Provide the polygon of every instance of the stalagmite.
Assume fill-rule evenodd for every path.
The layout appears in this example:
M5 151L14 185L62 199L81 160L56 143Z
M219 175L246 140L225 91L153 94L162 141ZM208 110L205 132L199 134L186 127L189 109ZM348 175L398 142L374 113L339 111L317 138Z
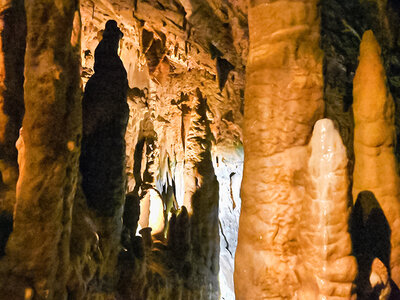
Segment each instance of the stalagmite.
M298 285L294 270L298 245L296 240L298 217L305 186L303 175L307 152L306 147L313 125L322 115L323 110L322 93L322 53L319 47L320 32L317 0L282 1L251 1L248 12L250 41L249 55L247 64L244 127L244 171L242 185L242 211L240 219L239 234L235 265L235 290L237 299L260 299L269 298L280 299L293 297Z
M218 273L219 261L218 263L219 246L218 215L218 183L214 171L211 158L211 134L209 124L207 117L207 99L202 96L200 89L197 92L186 144L184 181L186 186L188 180L192 181L192 185L185 187L185 204L189 207L188 211L190 217L191 259L196 262L193 266L193 270L188 283L193 291L193 299L219 299Z
M334 299L350 299L352 292L352 283L357 273L357 264L355 258L350 255L352 250L350 236L348 232L348 219L349 215L347 165L346 149L343 144L339 134L334 127L333 122L327 118L316 122L309 147L311 154L308 163L309 182L306 187L306 197L304 198L300 215L299 241L300 247L298 255L298 267L297 272L300 283L298 294L299 299L309 300L316 299L324 299L330 297L338 297Z
M395 128L394 123L394 102L387 86L385 71L382 64L381 51L372 31L366 31L361 41L359 63L354 80L354 88L353 93L354 99L353 108L355 125L354 136L355 167L353 177L353 202L357 199L359 192L369 191L374 194L385 215L391 230L391 245L390 262L391 278L400 287L400 184L397 169L397 163L394 153Z
M86 85L84 96L82 102L82 120L83 124L82 147L80 162L80 170L82 174L82 186L89 207L95 209L101 216L113 216L123 203L125 192L125 142L124 138L129 115L129 108L127 104L127 74L122 62L118 55L118 48L119 42L123 35L114 20L109 20L106 24L102 39L95 51L95 61L94 68L95 72Z
M7 246L6 252L10 272L2 279L0 287L0 299L23 299L24 292L29 290L35 299L63 299L67 298L66 283L69 267L69 249L72 208L72 203L76 189L78 177L79 146L81 134L79 72L79 35L75 36L74 29L79 28L80 21L77 12L79 8L76 1L65 0L55 1L32 0L25 2L27 21L27 45L25 59L25 82L24 86L25 116L23 122L24 162L19 175L18 184L20 188L16 196L16 205L14 213L14 229Z

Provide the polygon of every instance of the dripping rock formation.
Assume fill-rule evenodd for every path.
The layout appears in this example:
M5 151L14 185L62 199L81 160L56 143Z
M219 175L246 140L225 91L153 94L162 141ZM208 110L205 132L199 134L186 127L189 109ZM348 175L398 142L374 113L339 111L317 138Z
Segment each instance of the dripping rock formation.
M196 0L4 0L0 8L0 299L31 300L82 300L221 299L225 300L292 299L400 299L400 211L398 161L400 157L400 6L395 0L298 0L294 1Z

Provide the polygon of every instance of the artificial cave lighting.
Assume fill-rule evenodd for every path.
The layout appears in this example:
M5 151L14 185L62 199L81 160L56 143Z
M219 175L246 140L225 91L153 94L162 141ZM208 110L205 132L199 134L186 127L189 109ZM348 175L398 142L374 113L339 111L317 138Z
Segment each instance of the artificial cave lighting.
M400 64L400 6L397 0L263 0L259 1L113 0L6 0L0 7L0 299L31 300L141 300L164 299L225 300L400 299Z

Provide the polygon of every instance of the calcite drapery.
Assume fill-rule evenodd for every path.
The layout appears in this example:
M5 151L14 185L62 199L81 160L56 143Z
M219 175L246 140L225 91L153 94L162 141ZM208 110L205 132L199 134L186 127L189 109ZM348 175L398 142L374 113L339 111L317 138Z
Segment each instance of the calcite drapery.
M353 176L353 202L357 199L358 194L363 191L369 191L373 193L380 205L391 229L391 247L390 260L391 278L400 287L400 183L397 171L397 163L394 153L395 128L394 123L394 102L387 86L385 71L382 64L381 51L372 31L365 31L360 47L360 60L354 80L354 88L353 93L354 99L353 108L355 125L354 136L355 165Z
M73 43L78 37L73 34L74 27L79 26L79 18L74 18L78 9L78 1L63 0L55 1L32 0L25 2L27 21L27 40L25 60L25 83L24 88L25 114L22 133L25 150L18 183L21 188L17 190L14 217L14 230L7 245L7 255L12 276L3 281L2 299L16 299L27 290L33 292L35 298L65 299L67 292L65 287L69 268L69 240L71 225L72 204L78 177L78 163L81 128L80 112L79 43ZM25 287L23 282L30 282Z
M334 299L350 299L352 292L352 283L357 273L357 264L355 258L349 254L352 252L350 236L348 232L348 219L349 215L347 165L346 149L343 144L339 134L334 127L333 122L327 118L319 121L315 124L312 138L309 145L311 154L308 163L309 182L306 187L307 194L303 201L300 216L298 263L297 273L300 281L300 288L298 292L299 299L309 300L314 299L323 299L329 297L338 297Z
M319 47L319 22L317 0L287 1L251 1L248 12L250 43L246 80L244 139L245 160L242 187L242 212L240 217L239 236L235 265L235 289L237 299L292 298L298 282L293 271L298 247L296 240L299 204L304 195L304 183L301 175L306 157L306 144L311 134L312 125L322 116L323 109L322 94L322 53Z

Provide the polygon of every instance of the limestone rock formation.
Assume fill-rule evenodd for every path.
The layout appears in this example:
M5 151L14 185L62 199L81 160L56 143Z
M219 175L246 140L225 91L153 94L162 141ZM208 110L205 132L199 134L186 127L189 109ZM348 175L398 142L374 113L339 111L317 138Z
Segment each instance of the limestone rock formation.
M360 47L360 60L354 80L354 101L353 106L355 127L354 136L355 164L353 178L353 202L357 199L360 192L369 191L373 193L381 207L391 229L390 269L393 281L400 286L400 189L400 184L397 169L397 163L394 153L395 128L394 123L394 103L391 95L387 87L386 75L382 64L381 51L372 31L365 31Z
M305 169L306 145L311 135L312 126L322 115L323 110L322 93L322 53L319 47L319 22L317 1L271 1L251 2L248 10L250 41L249 57L247 62L245 115L244 128L244 169L241 194L243 202L239 226L239 234L235 265L235 290L237 299L288 298L293 297L298 284L294 271L298 246L296 238L299 210L304 194L304 181L302 173Z
M185 184L185 204L187 203L189 207L191 242L191 259L200 262L193 265L193 272L190 280L194 290L193 297L200 299L217 299L219 295L218 273L219 263L219 256L218 201L219 197L218 188L218 182L214 172L211 157L211 134L207 112L208 109L207 100L198 90L191 118L187 141L187 148L185 158L184 176Z
M0 94L0 184L0 207L6 219L12 217L13 207L15 203L15 190L18 177L17 154L15 144L18 138L24 112L23 87L24 79L23 75L24 63L24 58L26 43L26 18L25 14L24 1L18 0L2 1L0 12ZM5 248L2 243L0 247Z
M388 271L385 265L377 258L375 258L372 264L371 269L371 273L369 279L371 285L374 290L376 296L377 294L379 298L379 300L383 300L390 299L391 292L391 288Z
M348 229L349 208L348 195L348 183L346 150L339 135L334 126L332 121L328 119L318 120L314 127L313 135L310 142L310 157L308 163L309 182L306 187L307 194L302 203L302 208L300 213L298 265L297 273L300 281L300 287L298 291L298 299L322 299L332 297L339 299L351 299L353 282L357 274L357 264L355 258L351 256L352 246Z
M27 25L24 92L25 114L23 122L24 162L19 173L18 184L20 188L16 195L13 230L7 245L6 259L2 261L2 271L9 269L7 277L2 277L0 290L1 298L8 299L19 299L25 292L35 298L62 299L67 298L66 284L69 266L69 248L72 208L78 179L81 127L80 114L79 43L73 43L74 18L79 8L76 1L62 1L52 2L36 0L25 2Z
M388 87L398 112L400 95L400 10L396 0L295 0L253 1L223 0L29 0L3 0L0 6L0 299L78 299L114 300L189 299L308 299L319 298L348 299L355 290L359 299L399 297L396 283L398 224L393 215L398 211L396 163L393 153L399 156L399 148L393 141L400 138L400 120L388 98L380 97L384 67ZM351 190L354 160L353 141L354 127L351 96L361 34L368 28L372 28L382 48L382 63L362 56L361 70L355 80L356 161L354 206L350 222L350 231L359 274L353 284L356 264L351 256L347 222L351 191L346 195L346 168ZM323 115L333 120L347 151L343 147L332 123L326 120L317 123L312 137L312 127ZM240 191L245 198L238 242L239 215L241 211ZM235 251L239 241L235 275L236 295L233 278ZM81 89L79 85L79 56L81 60ZM381 116L370 126L373 113ZM372 68L381 75L372 77ZM376 125L384 130L368 130ZM376 185L363 184L376 179Z
M101 215L112 216L122 203L125 192L125 142L124 138L129 114L128 106L126 102L128 84L126 71L117 53L119 42L122 34L115 21L109 20L106 25L102 40L95 51L94 75L87 82L82 103L82 119L83 125L82 148L80 160L80 168L82 175L82 185L89 207L96 209Z

